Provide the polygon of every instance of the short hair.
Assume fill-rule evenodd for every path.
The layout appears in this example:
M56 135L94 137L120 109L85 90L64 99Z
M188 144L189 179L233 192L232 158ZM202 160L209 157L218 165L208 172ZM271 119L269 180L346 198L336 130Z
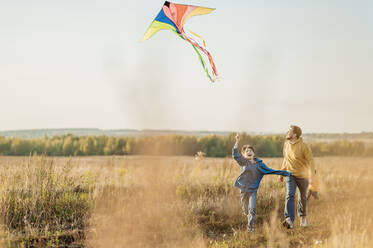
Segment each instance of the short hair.
M297 138L301 137L302 133L302 131L300 127L293 125L290 126L290 127L297 136Z
M249 145L244 145L241 150L241 154L245 154L244 153L247 148L251 149L255 154L255 150L253 146Z

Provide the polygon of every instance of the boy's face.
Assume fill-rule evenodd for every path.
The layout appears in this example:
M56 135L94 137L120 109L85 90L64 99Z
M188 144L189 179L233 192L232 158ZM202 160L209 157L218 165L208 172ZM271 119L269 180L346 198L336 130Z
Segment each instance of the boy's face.
M255 155L254 151L250 148L248 148L250 147L246 148L244 152L244 156L249 159L253 158Z

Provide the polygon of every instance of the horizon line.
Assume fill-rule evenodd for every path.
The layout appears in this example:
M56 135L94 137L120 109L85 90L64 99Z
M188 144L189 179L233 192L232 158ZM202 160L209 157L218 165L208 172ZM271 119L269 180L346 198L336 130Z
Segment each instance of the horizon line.
M196 130L174 129L152 129L148 128L144 129L128 128L99 128L85 127L83 128L38 128L22 129L18 129L0 130L0 133L7 132L15 132L38 131L55 131L70 130L74 131L81 130L86 130L109 131L127 131L142 132L147 131L170 132L187 132L191 133L195 132L218 133L246 133L269 134L281 134L286 132L260 131L231 131L227 130L223 131L211 130ZM362 131L358 132L308 132L303 134L356 134L373 133L373 131Z

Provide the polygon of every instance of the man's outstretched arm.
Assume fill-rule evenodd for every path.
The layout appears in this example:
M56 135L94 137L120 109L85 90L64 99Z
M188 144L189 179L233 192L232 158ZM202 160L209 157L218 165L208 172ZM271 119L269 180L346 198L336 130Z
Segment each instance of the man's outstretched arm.
M286 161L285 163L286 155L286 147L287 143L285 141L283 148L283 159L281 167L281 170L286 170ZM278 179L279 182L283 182L283 176L280 175Z

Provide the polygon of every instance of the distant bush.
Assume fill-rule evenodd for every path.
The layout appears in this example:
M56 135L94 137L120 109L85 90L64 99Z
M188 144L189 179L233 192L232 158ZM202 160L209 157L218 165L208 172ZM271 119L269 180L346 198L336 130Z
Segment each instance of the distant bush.
M230 156L235 134L232 133L226 136L212 135L198 137L194 136L182 135L148 136L135 138L125 137L91 136L80 136L68 135L30 139L10 138L0 137L0 155L19 155L26 156L32 154L44 154L50 156L79 156L102 155L163 155L186 156L193 156L199 151L203 152L208 157L225 157ZM318 142L310 143L311 148L315 156L332 156L336 155L349 156L373 156L373 147L368 145L361 141L340 140L332 142ZM246 144L252 144L256 149L257 155L261 157L281 157L284 140L284 136L278 135L263 135L251 136L244 133L241 136L241 145Z

